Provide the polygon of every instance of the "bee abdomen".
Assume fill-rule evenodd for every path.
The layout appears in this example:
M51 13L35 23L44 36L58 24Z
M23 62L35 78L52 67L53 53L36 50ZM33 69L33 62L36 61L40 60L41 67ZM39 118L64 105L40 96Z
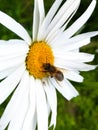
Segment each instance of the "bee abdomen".
M64 78L64 76L62 72L60 71L58 71L55 73L55 77L58 81L62 81Z

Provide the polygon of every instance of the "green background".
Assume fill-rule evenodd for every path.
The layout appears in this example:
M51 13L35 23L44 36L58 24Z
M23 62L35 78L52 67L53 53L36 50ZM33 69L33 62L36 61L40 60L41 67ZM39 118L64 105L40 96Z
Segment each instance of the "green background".
M98 67L96 70L88 72L82 72L81 75L83 75L85 79L84 78L84 82L79 84L74 82L72 82L72 83L79 92L80 94L79 96L75 98L70 101L67 101L67 100L63 98L63 96L58 93L58 108L57 123L56 130L98 130ZM30 0L0 0L0 9L15 19L25 27L28 31L31 36L32 26L32 22L33 16L32 14L34 5L34 1ZM93 14L85 25L80 31L81 33L84 32L94 31L98 30L98 2L97 5ZM95 58L93 62L90 64L98 64L98 36L94 38L93 37L91 44L81 48L81 52L82 51L95 54ZM16 35L4 27L5 26L0 25L0 39L6 39L4 40L15 38L19 38ZM71 21L70 23L73 23L85 10L88 6L90 4L91 0L81 0L80 8L78 10L74 17ZM47 12L51 6L53 4L54 0L45 0L45 6L46 14ZM0 107L0 115L2 115L2 113L7 104L7 101L5 101Z

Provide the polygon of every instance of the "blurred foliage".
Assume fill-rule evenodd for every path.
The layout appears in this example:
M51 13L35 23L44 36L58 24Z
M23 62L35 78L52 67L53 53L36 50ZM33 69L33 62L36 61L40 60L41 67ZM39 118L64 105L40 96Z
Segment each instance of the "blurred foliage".
M80 74L84 76L84 82L79 84L77 83L72 82L72 83L79 92L80 94L79 96L75 98L70 101L66 101L58 92L58 110L57 123L56 130L98 130L98 67L96 70L88 72L83 72ZM0 9L15 19L25 27L31 35L32 28L32 24L33 14L32 15L34 5L34 1L30 0L0 0ZM98 2L97 5L93 14L85 25L82 29L82 32L87 32L89 31L98 30ZM92 39L92 43L88 45L81 48L81 52L82 51L95 54L95 59L92 64L98 64L98 37ZM0 26L0 39L5 39L5 40L19 37L1 25ZM91 0L81 0L80 8L78 10L76 14L71 22L73 22L85 11L89 4L90 4ZM46 14L49 9L54 1L55 0L44 0L45 2L45 6ZM9 99L7 99L0 107L0 115L1 115L5 108Z

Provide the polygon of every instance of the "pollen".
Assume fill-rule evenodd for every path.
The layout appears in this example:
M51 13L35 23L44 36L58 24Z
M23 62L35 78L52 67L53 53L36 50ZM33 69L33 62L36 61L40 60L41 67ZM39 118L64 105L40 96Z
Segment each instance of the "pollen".
M28 73L36 78L42 79L43 78L48 76L47 73L45 73L42 66L44 65L42 64L49 63L52 65L54 64L54 58L52 49L46 42L40 41L42 42L36 42L32 43L30 47L29 48L29 52L27 53L26 62L25 60L26 64L26 69L30 72Z

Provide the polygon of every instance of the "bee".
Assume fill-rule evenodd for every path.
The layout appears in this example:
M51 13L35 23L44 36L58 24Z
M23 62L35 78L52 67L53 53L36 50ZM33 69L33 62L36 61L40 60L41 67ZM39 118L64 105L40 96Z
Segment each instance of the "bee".
M53 77L59 81L62 81L64 78L64 76L62 72L60 71L54 66L49 63L44 63L42 67L43 67L44 70L42 71L44 72L48 73L47 72L50 74L51 78Z

